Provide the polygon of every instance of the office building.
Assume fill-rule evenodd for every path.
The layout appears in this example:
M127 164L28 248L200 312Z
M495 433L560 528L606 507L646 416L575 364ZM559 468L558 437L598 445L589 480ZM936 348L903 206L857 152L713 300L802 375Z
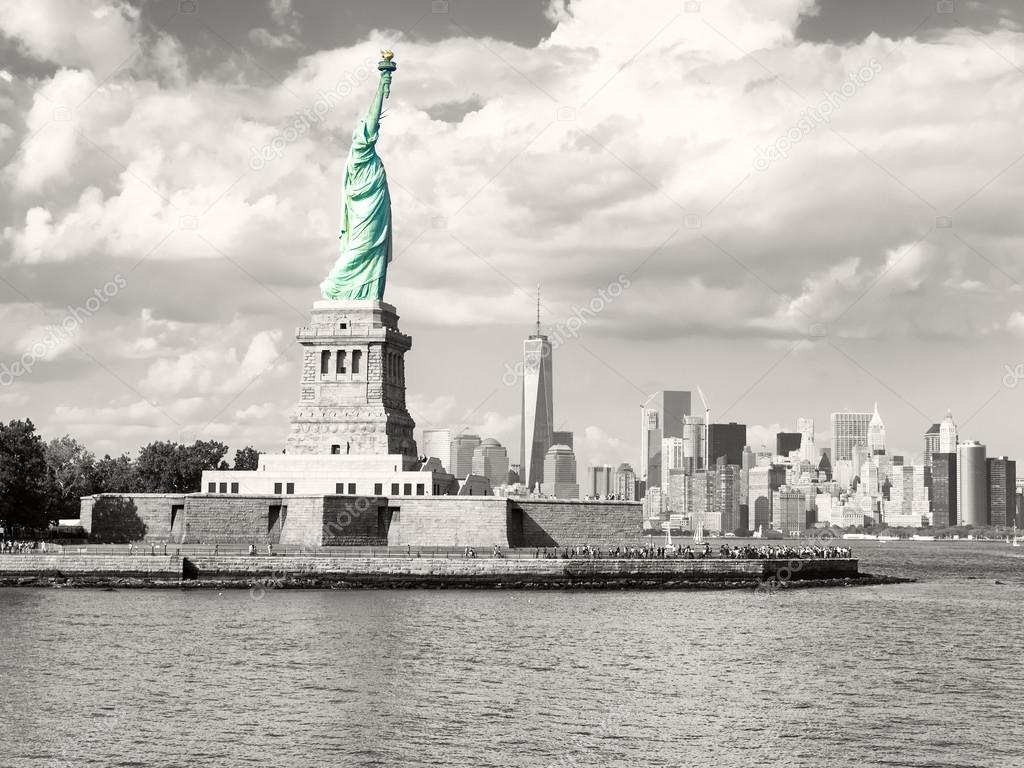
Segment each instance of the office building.
M792 451L800 451L802 443L802 434L799 432L778 432L776 438L776 455L783 457L788 457Z
M750 529L755 531L759 528L765 531L772 526L772 515L773 493L785 484L786 467L779 465L753 467L748 472L748 521Z
M932 455L940 452L940 424L936 423L931 425L924 435L924 465L930 467Z
M611 465L606 464L591 466L588 471L588 493L592 498L606 499L610 498L616 494L616 469Z
M552 432L552 445L564 445L574 449L574 433L571 431L556 431L558 430Z
M988 515L988 476L986 454L986 447L978 441L965 441L958 445L957 473L958 477L959 501L958 508L960 525L985 526L989 524Z
M646 481L647 487L662 486L662 467L661 448L663 439L671 437L683 437L683 422L685 417L690 415L691 401L691 393L687 391L662 391L651 396L641 407L641 421L642 425L641 444L640 480Z
M684 466L691 474L704 468L705 421L703 416L695 416L689 415L684 417L682 442L683 441Z
M807 526L807 500L803 491L788 485L782 485L778 490L773 492L773 510L774 516L772 527L785 535L800 536Z
M477 447L481 445L480 435L465 433L456 436L452 439L451 445L449 471L457 480L462 481L473 472L473 458Z
M615 483L615 494L617 498L621 500L634 501L637 497L636 493L637 479L633 468L627 463L621 463L616 470Z
M987 463L989 507L989 524L993 526L1008 527L1014 525L1016 514L1016 463L1004 456L987 459Z
M547 336L540 333L539 300L538 295L538 315L535 333L524 341L523 391L520 453L521 463L521 477L531 491L544 479L544 466L547 452L553 444L552 348Z
M861 413L841 412L843 413L832 413L830 418L831 426L831 445L830 460L833 467L839 461L848 461L853 459L853 448L857 445L868 445L868 428L874 414L866 413Z
M958 443L958 434L957 427L949 410L939 426L939 447L938 452L956 454Z
M716 464L719 458L725 457L725 463L729 465L741 466L743 450L747 444L746 433L746 425L731 422L727 424L711 424L708 429L709 452L708 450L709 461L712 467Z
M486 477L494 488L506 484L508 480L509 470L509 461L506 448L501 445L496 439L490 438L484 440L475 448L472 460L472 474Z
M959 517L958 509L959 495L957 485L957 453L936 453L932 455L931 472L932 506L932 526L940 528L957 526Z
M423 455L426 458L437 458L448 471L451 458L451 431L448 429L425 429L423 432L423 443L422 441Z
M814 420L811 418L802 417L797 419L797 431L801 434L800 445L800 457L801 461L813 463L817 463L819 459L816 449L814 431Z
M542 494L556 498L573 499L579 498L579 488L577 481L576 459L572 449L563 445L554 445L549 449L544 461L544 481L541 485Z
M872 455L880 455L885 453L885 437L886 433L885 426L878 412L878 407L876 402L874 408L868 427L867 444L869 451Z

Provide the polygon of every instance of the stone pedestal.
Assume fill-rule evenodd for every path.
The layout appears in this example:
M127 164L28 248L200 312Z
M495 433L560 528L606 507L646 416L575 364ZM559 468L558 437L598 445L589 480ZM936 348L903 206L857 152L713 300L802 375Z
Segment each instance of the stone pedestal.
M418 451L413 437L414 423L406 408L404 355L411 347L411 337L398 330L398 316L393 306L381 301L319 301L314 303L310 324L297 330L297 339L304 350L299 401L291 418L285 451L290 454L404 455L415 459Z

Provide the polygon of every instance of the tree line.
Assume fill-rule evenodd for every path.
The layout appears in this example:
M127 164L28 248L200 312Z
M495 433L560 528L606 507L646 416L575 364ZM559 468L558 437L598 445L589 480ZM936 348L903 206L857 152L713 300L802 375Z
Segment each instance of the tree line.
M190 445L169 441L155 441L141 448L134 459L127 453L114 457L108 454L99 459L82 444L68 435L46 442L37 432L31 420L13 420L6 424L0 422L0 527L43 528L59 519L79 517L79 497L99 493L187 493L199 491L203 470L256 470L259 452L250 446L236 450L232 466L224 458L229 452L228 446L218 441L196 441Z

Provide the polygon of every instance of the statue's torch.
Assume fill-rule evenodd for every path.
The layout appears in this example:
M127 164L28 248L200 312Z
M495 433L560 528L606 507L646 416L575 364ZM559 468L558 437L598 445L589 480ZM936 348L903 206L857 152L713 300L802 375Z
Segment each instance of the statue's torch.
M394 53L390 50L381 50L382 59L378 64L378 71L392 73L397 69L397 65L393 61ZM390 91L390 76L385 83L384 97L389 99Z

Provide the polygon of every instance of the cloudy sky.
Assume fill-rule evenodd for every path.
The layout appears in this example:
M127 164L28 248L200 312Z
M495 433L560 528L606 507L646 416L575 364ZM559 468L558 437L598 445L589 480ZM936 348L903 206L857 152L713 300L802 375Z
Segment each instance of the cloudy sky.
M381 46L394 49L398 66L379 146L392 185L397 249L386 292L415 343L407 363L411 410L419 426L463 428L502 440L518 459L520 390L515 368L534 319L535 285L542 283L542 323L558 341L554 364L556 428L575 430L579 463L637 460L640 402L657 389L705 389L716 419L747 422L755 448L801 416L813 416L826 446L830 411L881 409L893 449L917 455L924 430L951 408L964 436L1023 459L1018 423L1024 396L1024 324L1021 193L1024 182L1024 9L1019 2L784 0L563 0L508 3L495 0L227 1L0 0L0 418L31 417L48 437L70 432L100 453L130 451L153 439L209 439L279 451L297 390L299 349L293 339L334 259L343 162L354 122L369 102Z

